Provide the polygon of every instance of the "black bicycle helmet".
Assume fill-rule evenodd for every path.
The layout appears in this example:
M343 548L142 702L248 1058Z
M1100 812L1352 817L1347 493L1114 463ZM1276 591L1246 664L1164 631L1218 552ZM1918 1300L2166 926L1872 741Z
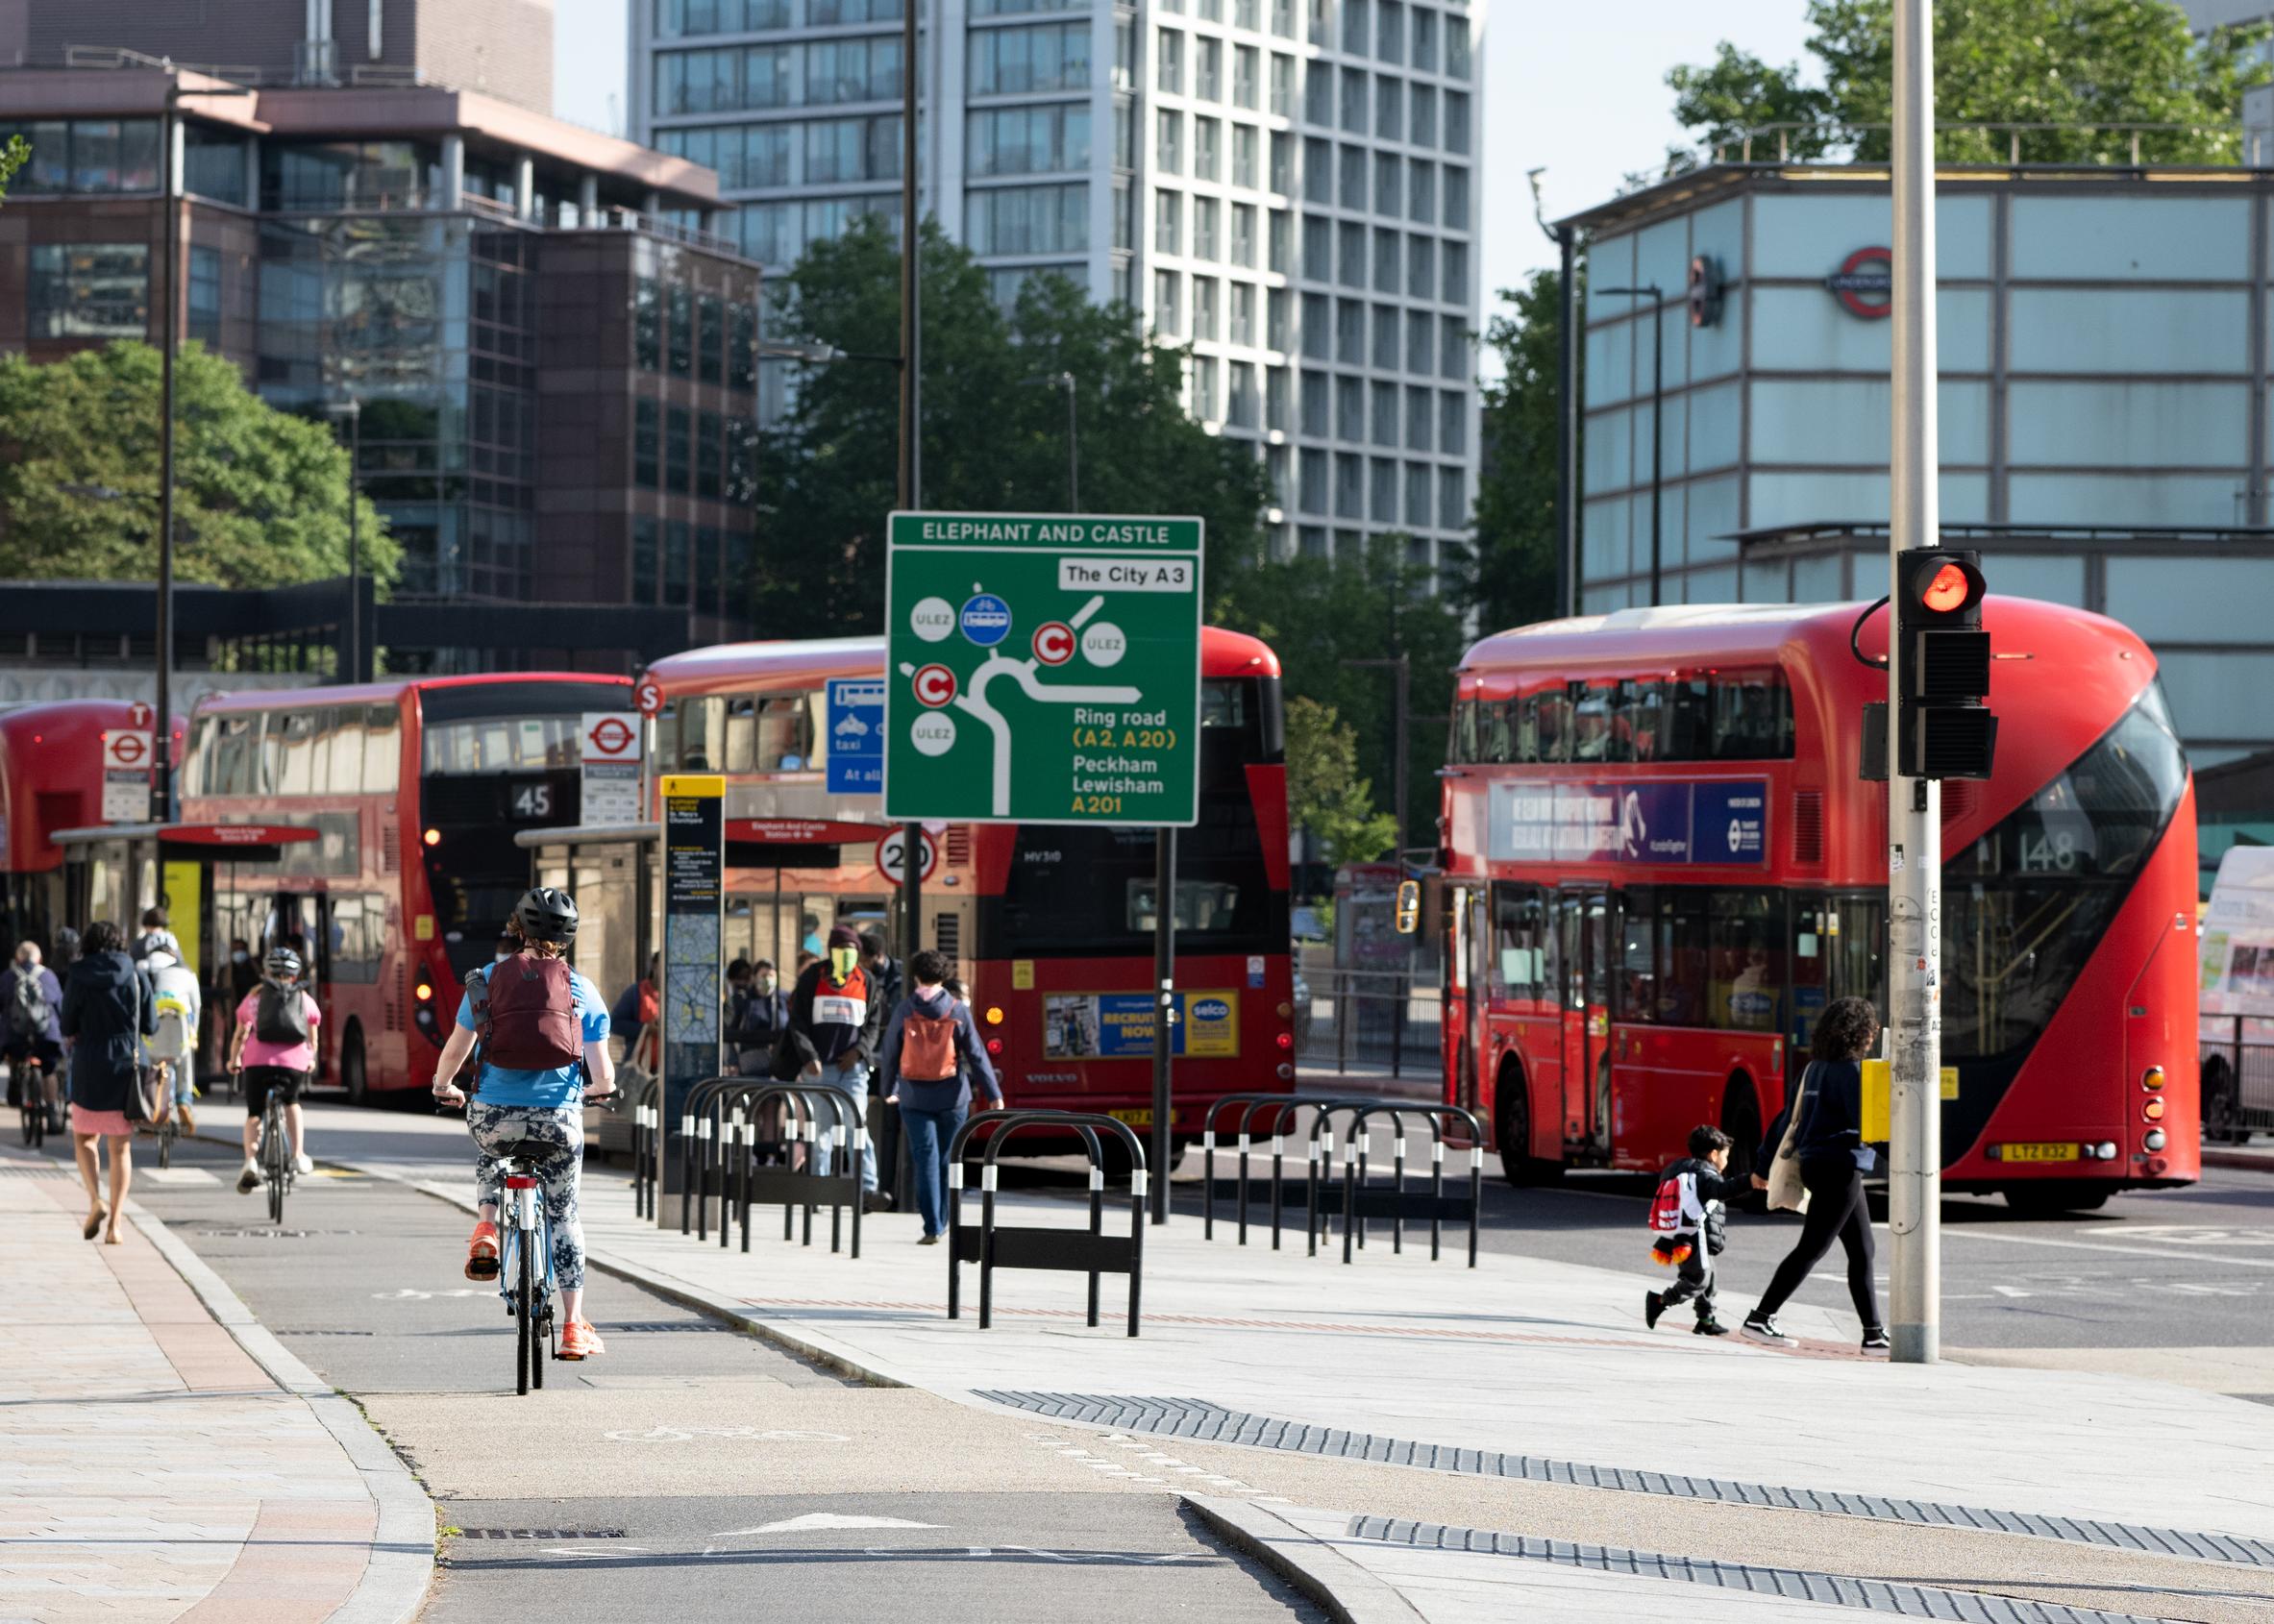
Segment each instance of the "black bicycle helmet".
M303 967L299 953L287 947L279 946L271 948L263 958L263 970L270 976L282 979L296 979Z
M516 905L513 917L524 941L564 943L573 941L581 920L576 903L568 893L556 888L539 887L527 892Z

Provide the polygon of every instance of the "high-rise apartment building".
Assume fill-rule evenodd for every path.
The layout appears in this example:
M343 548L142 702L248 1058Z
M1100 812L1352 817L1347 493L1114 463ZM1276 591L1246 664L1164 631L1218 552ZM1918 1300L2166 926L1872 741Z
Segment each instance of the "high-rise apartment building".
M1171 0L1138 9L1093 0L938 0L924 19L925 175L924 208L977 254L1005 300L1038 271L1067 275L1099 301L1126 300L1163 336L1191 346L1187 402L1195 417L1254 446L1273 476L1275 547L1323 558L1382 531L1410 531L1416 558L1431 563L1467 528L1478 451L1471 337L1477 307L1477 20L1456 0ZM633 0L630 99L634 138L718 170L744 253L778 269L863 211L897 216L901 171L902 0Z

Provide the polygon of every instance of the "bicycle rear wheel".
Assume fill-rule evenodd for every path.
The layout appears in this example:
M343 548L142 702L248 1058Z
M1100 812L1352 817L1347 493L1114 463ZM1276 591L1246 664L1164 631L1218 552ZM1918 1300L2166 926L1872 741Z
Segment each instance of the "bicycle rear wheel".
M281 1224L285 1192L285 1182L290 1167L290 1153L286 1141L284 1114L273 1091L264 1108L261 1162L266 1178L268 1209L271 1222Z
M516 1394L527 1395L531 1387L532 1366L536 1364L534 1348L535 1325L531 1272L531 1246L528 1233L517 1228L515 1232L517 1263L516 1327ZM536 1379L541 1383L541 1370Z

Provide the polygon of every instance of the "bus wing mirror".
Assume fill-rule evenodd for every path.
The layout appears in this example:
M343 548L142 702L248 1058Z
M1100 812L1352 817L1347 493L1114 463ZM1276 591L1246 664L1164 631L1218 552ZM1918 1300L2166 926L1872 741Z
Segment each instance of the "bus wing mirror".
M1418 881L1409 879L1400 883L1397 894L1396 916L1396 928L1397 933L1405 935L1415 934L1419 926L1421 900L1421 889Z

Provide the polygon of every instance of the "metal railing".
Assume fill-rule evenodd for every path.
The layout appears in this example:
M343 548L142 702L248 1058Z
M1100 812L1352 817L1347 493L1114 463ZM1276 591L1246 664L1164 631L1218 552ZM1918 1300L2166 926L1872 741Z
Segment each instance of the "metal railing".
M2258 167L2262 134L2237 124L2189 125L2171 123L2071 123L2018 121L2014 122L1937 122L1937 137L1959 135L2004 137L2007 166L2025 168L2024 136L2058 135L2070 141L2105 135L2120 137L2127 166L2143 165L2142 136L2164 135L2234 139L2237 162ZM1891 124L1786 121L1751 127L1699 151L1709 153L1713 162L1767 162L1768 145L1773 139L1776 163L1792 162L1794 142L1816 150L1803 153L1800 161L1818 161L1827 150L1851 155L1832 161L1853 161L1852 154L1866 136L1891 135ZM2108 158L2036 160L2039 167L2116 166L2119 160ZM1982 161L1962 158L1940 160L1949 162Z
M2245 1143L2256 1132L2274 1132L2274 1037L2261 1035L2268 1028L2262 1018L2206 1016L2200 1027L2201 1112L2205 1142ZM2246 1032L2246 1022L2260 1030Z
M1381 1074L1394 1079L1435 1076L1440 1068L1441 993L1435 969L1381 971L1306 969L1307 998L1299 998L1296 1016L1297 1063L1299 1070L1348 1075Z

